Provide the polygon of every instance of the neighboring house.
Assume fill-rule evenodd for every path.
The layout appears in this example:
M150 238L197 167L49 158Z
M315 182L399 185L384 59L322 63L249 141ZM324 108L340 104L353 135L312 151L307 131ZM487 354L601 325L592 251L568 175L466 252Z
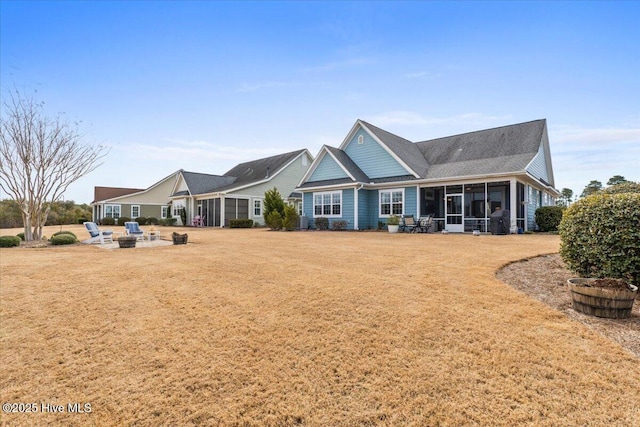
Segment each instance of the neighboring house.
M303 194L303 210L313 228L315 218L326 217L329 221L346 220L350 229L378 228L380 224L385 224L390 215L434 216L434 230L462 232L478 229L487 231L490 214L498 208L510 210L511 224L526 230L535 229L534 214L538 206L553 205L560 194L555 188L546 123L544 119L420 142L412 142L358 119L338 149L324 145L296 189Z
M128 217L134 219L139 217L143 217L147 218L152 217L160 219L166 218L170 215L168 203L171 192L174 186L179 173L179 171L173 173L146 189L142 189L107 187L94 187L94 200L91 204L93 212L94 221L99 221L104 218L109 217L116 219L123 217Z
M275 186L286 201L301 210L302 194L293 192L297 184L307 171L313 160L313 156L305 149L239 164L223 175L214 175L191 172L181 170L170 195L173 216L177 218L182 207L186 208L188 226L196 216L204 218L204 226L222 227L228 225L230 219L252 219L256 223L263 223L263 211L264 193Z

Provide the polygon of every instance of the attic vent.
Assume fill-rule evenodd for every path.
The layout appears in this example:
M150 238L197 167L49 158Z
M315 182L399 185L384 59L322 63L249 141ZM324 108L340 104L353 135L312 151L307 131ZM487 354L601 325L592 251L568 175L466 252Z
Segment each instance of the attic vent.
M358 138L358 144L361 145L364 143L364 139L363 135L359 135Z
M270 167L267 167L266 172L266 178L269 178L270 176Z

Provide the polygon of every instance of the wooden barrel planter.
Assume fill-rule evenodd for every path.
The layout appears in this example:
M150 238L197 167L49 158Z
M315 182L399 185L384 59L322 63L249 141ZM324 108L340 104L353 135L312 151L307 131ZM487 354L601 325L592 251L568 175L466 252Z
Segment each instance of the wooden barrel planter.
M136 245L137 238L134 236L124 236L117 239L120 248L134 248Z
M584 278L574 278L568 280L568 288L571 295L573 309L582 313L598 317L619 319L630 317L634 301L637 294L637 287L628 284L629 289L618 289L595 287L591 287L588 283L598 279Z

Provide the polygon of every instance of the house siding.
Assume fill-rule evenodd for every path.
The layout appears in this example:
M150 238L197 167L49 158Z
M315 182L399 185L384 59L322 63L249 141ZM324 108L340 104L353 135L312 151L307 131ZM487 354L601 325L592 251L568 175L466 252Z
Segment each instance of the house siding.
M549 182L548 170L545 156L545 152L543 144L541 144L537 154L528 166L526 171L536 178L542 178L544 181Z
M365 174L371 178L376 178L406 175L410 173L402 166L376 141L362 128L357 131L344 149L346 153L360 168ZM358 136L363 135L363 144L358 144Z
M347 221L347 229L353 230L355 225L354 218L354 190L351 188L343 190L335 190L341 193L342 207L341 217L329 218L329 227L332 227L333 222L342 220ZM304 215L308 217L309 225L310 228L316 228L315 223L313 204L314 192L304 192L303 197L304 204L303 211ZM320 191L323 192L333 192L333 190Z
M348 176L344 171L338 164L331 156L327 154L323 158L320 162L317 167L308 180L312 182L315 181L319 181L331 179L347 178Z

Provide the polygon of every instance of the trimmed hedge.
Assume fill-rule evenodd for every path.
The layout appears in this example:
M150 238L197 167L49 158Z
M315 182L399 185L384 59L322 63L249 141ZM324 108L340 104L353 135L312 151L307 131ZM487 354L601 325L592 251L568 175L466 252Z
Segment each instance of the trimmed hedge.
M21 232L17 234L16 237L20 238L23 242L25 239L25 237L24 232Z
M634 193L608 194L604 192L599 192L579 200L566 209L559 228L561 240L560 254L569 268L582 277L607 278L624 279L635 285L640 284L640 194Z
M118 218L117 224L120 225L124 225L125 222L130 222L133 220L130 217L122 216Z
M141 216L134 219L135 222L138 222L139 225L147 225L148 221L149 220L145 217L144 217Z
M52 237L50 241L52 245L64 245L73 244L77 242L77 240L75 236L68 234L59 234L57 235Z
M557 231L560 223L562 219L563 213L565 208L560 206L545 206L538 208L535 212L535 221L540 231L545 232L553 231Z
M111 225L111 226L115 225L115 219L110 217L107 217L100 220L100 222L101 225Z
M1 236L0 239L0 247L16 247L20 245L21 241L20 237L16 236Z
M60 231L53 234L52 237L65 234L70 235L77 239L77 237L73 232L64 230L62 231Z
M164 218L166 219L161 219L158 221L158 225L165 226L175 226L177 222L177 218Z
M159 225L158 218L154 217L148 217L146 223L148 225Z
M251 219L231 219L230 218L229 223L230 228L252 228L253 226L253 220Z

